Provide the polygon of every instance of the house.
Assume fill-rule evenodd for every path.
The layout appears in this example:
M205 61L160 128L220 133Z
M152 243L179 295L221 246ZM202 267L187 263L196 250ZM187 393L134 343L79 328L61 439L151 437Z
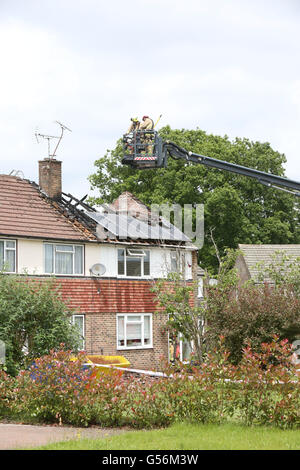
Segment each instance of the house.
M274 257L279 252L289 257L290 262L295 261L300 259L300 245L296 244L284 245L286 244L278 245L263 245L243 244L239 244L238 248L241 252L238 256L235 264L241 283L243 283L251 279L258 283L259 281L258 277L260 272L260 267L264 269L269 267L274 261ZM269 279L265 277L264 281L269 281Z
M0 268L8 273L24 274L43 279L54 275L59 284L64 302L76 310L72 320L79 325L82 333L82 348L90 354L122 355L128 359L132 367L143 369L155 368L159 366L161 356L168 356L168 340L162 329L167 317L163 314L156 314L156 305L151 288L156 279L166 276L169 271L180 269L188 283L197 277L197 249L182 232L150 210L129 192L124 193L112 204L97 210L86 204L85 198L79 199L62 191L62 163L54 158L47 158L39 161L39 184L14 176L0 175Z

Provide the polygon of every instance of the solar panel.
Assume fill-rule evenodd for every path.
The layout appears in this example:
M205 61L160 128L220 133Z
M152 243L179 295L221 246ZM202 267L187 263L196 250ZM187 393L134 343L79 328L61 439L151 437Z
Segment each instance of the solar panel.
M143 239L177 241L182 241L187 242L191 241L184 233L172 224L160 217L159 223L155 222L153 219L143 220L127 215L112 213L105 213L86 211L86 214L104 228L119 238Z

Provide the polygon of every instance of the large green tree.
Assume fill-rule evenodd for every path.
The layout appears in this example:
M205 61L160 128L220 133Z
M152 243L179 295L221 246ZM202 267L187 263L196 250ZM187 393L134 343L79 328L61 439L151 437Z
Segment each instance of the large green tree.
M189 204L205 204L205 243L199 254L203 266L214 270L217 266L215 250L211 240L211 232L221 254L225 254L225 248L236 248L238 243L269 243L273 244L292 243L300 243L299 214L295 197L276 189L268 188L251 178L178 160L168 159L168 168L155 170L136 170L121 164L122 153L122 143L119 139L114 150L109 151L95 162L96 172L89 177L92 189L99 189L99 197L90 198L90 202L97 204L112 201L124 191L130 191L147 205L164 203ZM284 166L286 159L284 155L272 149L269 143L253 142L245 138L237 138L232 141L226 136L223 137L209 134L199 129L193 130L177 129L173 130L168 125L159 131L163 139L172 141L183 147L196 153L216 158L274 174L284 176Z

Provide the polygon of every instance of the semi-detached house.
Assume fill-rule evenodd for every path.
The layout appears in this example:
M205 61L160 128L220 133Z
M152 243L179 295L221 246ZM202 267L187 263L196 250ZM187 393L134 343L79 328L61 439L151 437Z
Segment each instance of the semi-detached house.
M54 276L59 283L64 301L75 310L73 319L80 327L82 334L82 348L91 354L124 355L130 362L132 367L146 369L158 367L162 356L168 357L169 351L168 336L163 328L166 320L165 314L157 314L152 286L156 279L166 276L169 271L180 270L188 282L197 279L197 250L182 232L155 214L131 194L126 192L110 205L97 211L84 202L62 191L61 162L52 157L39 161L39 184L14 176L0 175L0 268L6 272L42 278Z

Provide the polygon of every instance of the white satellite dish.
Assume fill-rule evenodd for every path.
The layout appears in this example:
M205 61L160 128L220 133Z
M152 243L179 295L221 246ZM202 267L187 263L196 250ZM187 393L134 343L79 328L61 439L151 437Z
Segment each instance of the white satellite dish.
M103 264L97 263L90 268L90 273L95 276L99 276L104 275L106 271L106 267Z

